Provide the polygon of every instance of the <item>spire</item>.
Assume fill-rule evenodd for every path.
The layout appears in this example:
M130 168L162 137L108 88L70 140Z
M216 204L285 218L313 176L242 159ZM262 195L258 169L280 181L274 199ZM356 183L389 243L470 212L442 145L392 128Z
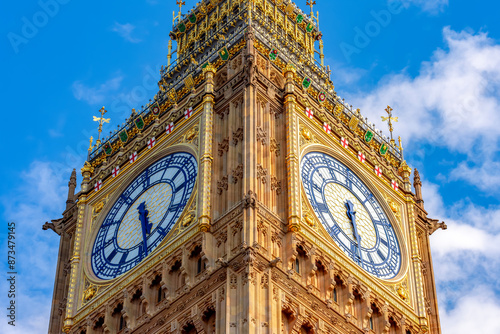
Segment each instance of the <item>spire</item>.
M70 180L68 184L69 189L68 190L68 195L66 203L66 209L67 209L74 203L75 191L77 183L76 182L76 169L73 169L72 173L71 174Z
M422 184L420 176L418 171L415 167L414 175L414 179L415 197L417 205L423 209L424 209L424 202L422 196L421 188Z

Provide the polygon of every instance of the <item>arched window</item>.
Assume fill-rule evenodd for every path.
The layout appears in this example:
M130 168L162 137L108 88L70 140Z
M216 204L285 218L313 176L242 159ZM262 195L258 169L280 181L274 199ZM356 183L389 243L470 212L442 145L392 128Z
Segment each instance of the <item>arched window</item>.
M191 264L190 265L194 272L195 276L201 273L205 270L205 264L203 261L201 253L202 253L202 249L200 245L197 245L192 251L190 255Z
M103 324L104 326L104 317L100 317L94 325L93 327L93 331L95 334L99 334L104 333Z
M122 302L121 304L120 302L115 308L112 314L113 320L114 318L115 325L118 331L119 331L123 330L126 326L126 324L122 314L123 306Z
M157 274L152 282L150 287L155 294L157 304L163 300L164 296L163 290L161 286L161 282L162 278L161 274Z
M295 262L295 270L299 275L300 273L300 261L298 257L296 257Z
M141 303L142 290L141 289L137 289L135 293L132 295L131 299L131 303L133 306L134 313L136 317L138 317L142 314Z
M204 323L206 333L209 334L214 334L216 329L216 313L214 309L213 308L209 308L208 310L203 313L202 319Z
M183 328L181 332L183 334L197 334L197 331L193 323L191 322L187 324L186 324Z

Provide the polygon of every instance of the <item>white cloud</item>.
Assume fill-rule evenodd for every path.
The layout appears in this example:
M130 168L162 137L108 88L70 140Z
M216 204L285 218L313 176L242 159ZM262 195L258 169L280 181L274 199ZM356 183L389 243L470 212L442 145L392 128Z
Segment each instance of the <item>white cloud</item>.
M114 26L112 27L112 31L116 32L119 35L126 40L132 43L137 43L142 42L140 41L142 40L132 36L132 34L136 28L135 26L129 23L123 24L117 23L119 22L115 22Z
M481 190L486 192L490 191L492 185L500 185L500 162L491 160L492 151L489 155L481 155L487 157L484 161L480 161L477 163L473 163L461 162L452 172L449 177L453 180L457 180L461 179L466 180L475 185Z
M474 287L470 282L468 293L464 294L458 299L455 308L447 308L444 303L440 309L440 316L443 334L468 334L472 333L491 334L496 334L500 333L500 305L489 287L483 286Z
M403 3L406 7L413 5L413 6L417 6L422 8L422 10L427 11L432 13L436 13L440 11L444 10L445 7L448 6L449 1L447 0L389 0L390 2L399 1Z
M73 96L78 100L82 100L93 106L104 103L108 99L110 94L117 91L120 87L124 76L117 75L97 87L91 87L84 84L80 81L75 81L72 86Z
M449 228L445 231L438 230L430 237L434 271L438 294L439 308L442 330L443 334L453 334L478 333L493 334L500 333L500 318L496 315L500 314L500 287L497 282L500 275L500 227L498 223L500 219L500 206L491 206L485 207L472 203L466 198L459 202L452 205L447 205L440 193L440 186L427 182L425 175L421 174L423 182L422 190L425 202L425 208L430 217L444 220Z
M43 231L42 226L45 221L61 217L67 193L67 184L71 171L51 163L35 161L31 165L28 171L20 172L21 186L2 196L0 200L5 209L3 220L15 222L16 226L17 269L18 273L16 302L17 308L16 327L9 326L6 321L0 321L0 332L8 334L19 333L46 333L49 319L59 242L59 238L53 231ZM1 291L7 291L6 280L0 280L0 287Z
M436 51L430 61L423 63L419 75L414 78L405 73L391 75L383 79L374 91L368 94L351 96L349 100L356 102L361 108L363 113L380 128L386 128L379 118L388 104L392 106L400 120L397 131L410 146L419 146L423 143L429 143L431 147L444 147L452 151L467 154L467 161L461 164L451 175L451 179L463 179L477 185L481 189L493 192L500 186L500 177L495 177L497 168L500 163L494 153L498 151L500 115L500 46L485 33L472 34L468 32L456 32L445 27L443 34L447 49Z

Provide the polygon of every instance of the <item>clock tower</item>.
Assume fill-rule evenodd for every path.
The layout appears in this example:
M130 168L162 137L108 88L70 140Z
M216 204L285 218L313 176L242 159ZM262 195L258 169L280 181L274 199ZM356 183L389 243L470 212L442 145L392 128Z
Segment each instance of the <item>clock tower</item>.
M100 333L271 333L329 333L440 334L440 329L429 236L445 224L426 217L419 175L415 169L414 193L410 179L411 169L404 160L402 144L391 139L376 130L373 125L335 93L329 68L324 65L323 44L318 17L310 0L311 14L305 14L289 0L204 0L185 15L175 15L167 61L159 76L159 91L149 103L139 111L133 110L129 120L107 138L99 137L81 171L81 191L75 195L76 173L71 175L67 205L62 218L43 225L61 235L49 333L95 334ZM106 111L103 107L99 121L101 132Z

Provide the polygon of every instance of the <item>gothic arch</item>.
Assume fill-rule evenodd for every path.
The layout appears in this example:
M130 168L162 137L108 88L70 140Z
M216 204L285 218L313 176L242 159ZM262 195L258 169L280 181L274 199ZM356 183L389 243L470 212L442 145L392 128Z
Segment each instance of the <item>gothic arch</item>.
M273 68L274 69L271 69L269 77L272 83L273 82L279 89L283 89L284 87L284 80L282 74Z
M202 325L201 318L202 317L195 317L188 319L184 320L181 326L180 325L181 332L179 333L184 334L189 333L188 329L191 327L195 330L197 334L205 334L206 332Z
M291 333L294 334L301 334L301 329L304 328L307 330L307 334L316 334L315 327L313 323L312 323L310 319L305 319L301 316L299 316L292 329Z

